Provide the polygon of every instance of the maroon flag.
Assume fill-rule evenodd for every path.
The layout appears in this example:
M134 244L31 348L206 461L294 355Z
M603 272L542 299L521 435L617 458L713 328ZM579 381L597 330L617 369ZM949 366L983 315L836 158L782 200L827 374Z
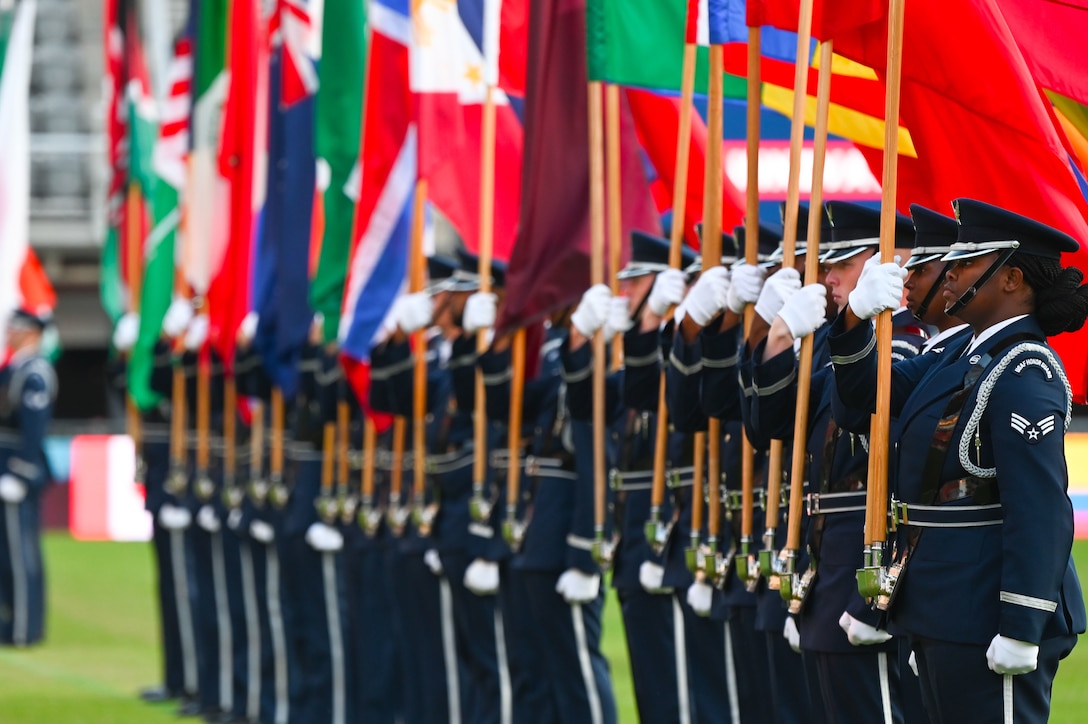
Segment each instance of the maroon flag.
M586 45L586 12L584 0L543 0L531 3L520 230L510 259L506 282L507 294L499 325L502 330L531 324L550 312L575 301L590 283L589 144ZM621 163L623 239L636 229L659 232L660 223L640 158L636 131L625 97L621 101Z

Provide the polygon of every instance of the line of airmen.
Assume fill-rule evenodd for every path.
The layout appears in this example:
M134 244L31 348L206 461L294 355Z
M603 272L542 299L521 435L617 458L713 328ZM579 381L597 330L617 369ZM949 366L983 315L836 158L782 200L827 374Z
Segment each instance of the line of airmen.
M902 498L899 561L926 525L951 562L930 575L964 576L976 589L951 600L940 584L904 584L892 616L861 598L854 575L862 561L869 412L876 377L872 325L857 323L893 309L893 358L906 370L903 397L925 380L922 368L972 340L971 314L953 320L938 297L979 253L1001 256L979 289L1032 253L1055 258L1067 242L1045 227L974 202L961 202L961 224L919 207L896 224L896 246L911 251L906 266L878 264L879 212L835 201L824 207L819 280L781 266L781 228L760 227L760 264L737 263L745 233L723 239L723 266L707 269L685 248L683 269L669 269L667 240L637 233L617 298L603 285L588 289L574 308L557 311L548 320L534 379L514 394L516 343L502 334L478 355L475 333L494 329L506 270L492 264L493 293L481 293L476 258L430 258L428 289L396 299L371 357L369 398L359 406L334 351L311 341L301 353L299 391L285 400L271 385L252 346L253 322L242 325L232 387L253 402L251 420L215 420L210 444L177 445L187 409L235 410L214 360L211 390L200 393L201 318L169 313L155 385L185 409L150 411L142 431L149 508L154 512L165 652L165 685L148 698L185 697L183 712L223 721L614 722L617 712L608 663L602 652L602 562L594 528L592 336L623 334L624 365L606 384L611 580L621 607L639 717L646 722L910 722L976 720L1013 703L1011 675L1018 675L1017 720L1044 720L1057 661L1084 627L1083 604L1068 560L1071 518L1063 477L1050 486L1050 542L1028 536L1050 577L1071 576L1060 589L1016 588L1015 575L1003 576L1000 596L983 581L1000 565L1001 506L991 484L985 504L974 482L938 500L964 511L934 511L929 500ZM791 440L796 412L796 341L815 334L811 402L808 408L806 545L789 602L780 594L778 577L741 556L741 440L757 449L756 524L773 552L786 544L787 512L766 494L774 440ZM692 444L711 418L722 420L720 489L723 553L711 567L693 570L686 549L708 541L705 521L691 530L703 453ZM1008 427L974 419L975 474L1008 428L1033 445L1060 442L1055 419L1027 406ZM1039 334L1015 350L1027 360L1012 373L1021 381L1060 387L1060 366ZM426 355L425 472L402 441L413 439L415 355ZM906 455L909 427L901 429L893 456L897 496L915 486L926 451ZM651 503L654 452L659 438L666 441L669 494L659 507ZM488 451L475 450L476 370L485 383ZM957 671L994 676L1007 693L983 704L973 691L991 691L990 681L947 685ZM662 439L655 434L662 379L671 424ZM1088 301L1062 318L1063 330L1084 322ZM1015 233L1016 246L997 246L989 225ZM974 293L957 311L982 308L986 294ZM409 336L426 329L427 347L413 350ZM509 476L520 478L516 500L505 499ZM748 304L757 314L746 336L741 319ZM985 571L951 569L985 557ZM489 461L481 480L473 472L480 455ZM1085 299L1075 283L1063 288L1068 298ZM1020 617L1016 606L1053 615ZM1023 664L1033 645L1039 668ZM796 258L815 252L800 239ZM188 351L171 356L169 337ZM961 661L977 645L979 661Z

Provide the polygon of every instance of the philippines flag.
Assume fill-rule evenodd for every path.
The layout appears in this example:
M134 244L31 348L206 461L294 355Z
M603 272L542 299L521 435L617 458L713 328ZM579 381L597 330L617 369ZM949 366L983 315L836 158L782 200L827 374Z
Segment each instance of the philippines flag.
M357 198L355 232L351 251L339 333L341 350L348 360L368 361L371 344L405 279L407 270L413 194L417 178L417 132L413 117L413 105L409 82L409 51L412 35L412 23L407 0L372 0L368 15L371 31L371 45L367 84L366 115L360 155L358 187L349 191L349 195Z
M431 0L412 3L411 88L416 95L416 114L419 131L419 174L429 181L430 200L452 222L470 250L478 249L481 232L480 190L483 111L487 86L493 87L492 96L496 106L493 256L508 260L516 235L520 208L523 131L519 112L521 99L510 94L523 89L528 9L526 0L467 0L456 3Z

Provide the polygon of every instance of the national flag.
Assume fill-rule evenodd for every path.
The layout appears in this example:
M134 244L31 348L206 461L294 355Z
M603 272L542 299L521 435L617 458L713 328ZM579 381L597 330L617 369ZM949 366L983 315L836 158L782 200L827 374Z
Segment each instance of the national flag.
M1088 104L1088 75L1084 72L1088 65L1088 46L1085 42L1085 33L1088 28L1088 4L1082 0L997 0L997 4L1007 23L1036 81L1045 88L1084 104Z
M139 409L149 409L158 403L161 396L150 388L150 378L154 360L154 347L160 336L163 318L172 301L175 283L177 238L180 219L180 199L184 190L189 139L189 117L191 100L192 64L192 45L189 35L184 35L175 42L173 57L167 69L168 94L161 111L157 139L154 146L152 164L155 177L152 201L153 224L144 247L144 267L140 309L140 326L137 339L130 354L128 369L129 391Z
M128 116L125 104L126 71L125 60L125 27L127 23L127 4L119 0L104 0L103 7L104 35L103 39L105 76L104 89L104 106L106 113L107 162L109 175L107 185L107 226L103 245L99 287L101 303L108 317L115 323L124 313L126 305L123 292L121 253L124 218L125 188L127 181L127 156L125 148Z
M133 299L132 276L140 271L131 260L142 258L143 244L150 226L149 200L153 191L154 175L151 169L151 157L157 131L158 109L152 93L143 40L139 31L132 5L124 0L119 0L107 7L107 15L114 23L108 36L107 63L111 75L107 85L107 112L112 116L109 121L111 172L108 195L108 228L102 256L100 294L104 309L114 323L125 311L134 311L139 300Z
M824 40L829 39L836 40L844 33L854 31L875 21L883 21L888 7L888 0L850 0L849 6L830 0L814 0L812 16L812 37ZM746 0L746 23L752 27L769 26L795 32L798 26L800 9L800 0Z
M660 191L654 193L659 208L671 208L676 178L676 141L679 128L680 100L643 90L627 89L626 93L640 143L658 174ZM697 250L701 243L693 227L703 220L706 154L709 142L706 125L698 114L692 113L684 223L685 240ZM723 168L722 229L729 229L742 223L745 212L745 197L725 176Z
M428 180L429 199L450 221L471 251L478 248L480 233L481 142L488 61L476 38L485 38L483 6L477 3L456 4L448 2L412 3L411 89L416 94L420 177ZM496 108L493 256L507 260L517 232L520 203L523 130L511 98L501 87L492 92ZM469 26L480 29L476 35L469 31Z
M285 107L289 107L316 93L319 86L319 76L317 64L322 52L321 44L324 0L276 0L277 6L270 21L269 34L282 49L282 56L279 67L281 92L280 101ZM333 0L334 13L336 8L357 3L337 3Z
M747 26L745 3L740 0L690 0L686 3L660 3L653 0L632 0L623 4L589 0L590 24L598 26L589 43L591 78L656 92L675 93L680 89L684 40L698 44L695 88L698 95L706 92L708 79L708 43L725 43L724 97L728 100L747 100ZM883 148L883 87L870 69L847 63L838 58L833 69L829 130L833 134L872 148ZM761 104L788 117L793 113L794 66L797 44L796 33L765 26L761 31ZM814 68L809 74L805 121L809 126L815 123L817 73ZM906 127L900 130L901 153L914 154Z
M229 235L230 207L230 187L227 179L220 174L218 161L223 108L230 83L229 74L225 71L228 0L193 0L190 6L190 18L196 30L193 42L194 59L192 116L190 125L191 147L185 204L185 243L182 249L181 264L186 281L194 296L202 297L207 294L211 279L222 263Z
M363 2L328 2L323 28L320 88L316 97L316 133L313 152L317 155L322 177L317 190L320 214L314 221L314 248L310 252L317 258L310 285L309 300L314 311L322 314L325 341L335 341L338 333L355 216L355 200L346 193L346 187L359 159L366 60L366 12Z
M485 61L485 81L518 98L524 98L525 92L529 6L528 0L457 0L458 10L464 24L476 45L481 48Z
M413 193L417 178L417 134L413 119L413 101L409 83L409 52L413 24L404 0L375 0L369 7L368 21L371 29L371 45L367 75L367 96L359 165L365 172L355 177L359 186L349 189L357 199L353 240L339 331L340 348L346 358L366 362L376 333L404 282L407 267Z
M16 7L4 50L2 72L0 76L0 157L3 161L0 165L0 319L4 319L21 303L20 278L28 256L30 177L29 91L36 6L35 0L25 0ZM3 331L0 329L0 347L3 343Z
M901 90L901 117L910 128L919 157L899 159L897 205L904 211L911 202L939 209L957 197L975 198L1020 213L1067 232L1084 244L1088 241L1088 206L1051 111L1017 46L1014 35L995 4L986 0L913 0L906 5ZM883 73L886 60L886 22L881 32L874 32L875 26L836 39L836 50ZM1088 363L1083 352L1088 346L1088 330L1054 337L1053 343L1065 362L1076 400L1083 403L1088 389ZM1067 255L1063 262L1088 270L1088 251ZM870 153L871 165L879 168L880 158Z
M309 97L289 106L283 104L280 95L285 77L278 71L289 51L282 46L273 51L269 84L269 165L266 202L261 216L254 270L253 306L259 316L254 344L270 377L289 400L297 390L299 357L306 341L313 314L305 301L308 293L309 273L308 263L312 204L315 181L314 140L314 98Z
M229 184L229 234L221 263L211 279L207 295L209 315L209 340L228 368L232 368L237 330L251 307L249 295L250 262L255 220L264 196L264 184L257 164L258 156L266 151L268 74L266 25L261 13L259 0L232 0L230 7L230 41L228 47L230 82L223 118L223 128L218 160L218 175Z
M533 3L531 12L526 107L526 145L520 234L509 264L505 301L500 328L528 326L552 310L573 302L589 285L589 235L588 104L586 43L587 21L585 2ZM660 224L641 163L633 121L626 101L621 98L621 184L624 239L635 229L658 232Z

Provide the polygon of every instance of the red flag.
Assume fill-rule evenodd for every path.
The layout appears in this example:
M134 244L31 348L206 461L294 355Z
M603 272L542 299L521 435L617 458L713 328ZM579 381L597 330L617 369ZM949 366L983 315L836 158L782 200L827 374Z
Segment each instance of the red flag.
M998 205L1063 230L1081 242L1082 249L1063 260L1088 272L1088 253L1083 246L1088 239L1087 208L1049 104L1044 99L999 9L987 0L913 0L907 3L904 36L901 107L901 119L910 128L918 158L899 157L897 205L904 212L911 202L946 211L952 198L967 197ZM1076 400L1083 403L1088 389L1088 363L1083 352L1088 346L1088 331L1057 336L1051 341L1065 362ZM879 33L873 28L836 39L836 51L883 72L886 65L886 26ZM880 168L880 154L864 150L875 170Z
M231 81L223 119L223 133L219 157L220 174L230 181L230 233L223 261L208 290L209 318L209 340L229 370L233 362L236 332L249 309L250 256L255 218L254 170L257 153L265 150L265 116L259 109L267 107L267 40L261 16L259 0L233 0L231 5L228 65Z
M885 18L887 7L887 0L852 0L848 3L836 2L829 0L814 0L812 26L812 37L820 39L837 39L840 34ZM781 29L797 32L800 7L799 0L747 0L747 25L754 27L768 25Z
M1088 29L1088 3L1083 0L998 0L997 4L1005 17L1032 73L1041 86L1088 105L1088 48L1084 35Z
M506 284L507 292L500 327L507 329L532 323L554 309L573 302L589 286L590 264L588 130L585 2L576 1L532 3L531 9L525 123L525 149L520 233L510 261ZM636 228L657 232L660 224L641 164L633 120L626 101L621 102L621 160L623 237Z
M676 142L679 126L680 98L662 96L646 91L628 89L627 94L640 143L658 173L662 191L656 195L659 207L671 208L673 191L676 178ZM684 232L687 243L695 249L699 249L699 239L693 227L703 220L706 153L708 141L706 125L698 114L693 111L685 208ZM745 211L745 197L725 176L723 171L722 229L730 229L742 223Z

